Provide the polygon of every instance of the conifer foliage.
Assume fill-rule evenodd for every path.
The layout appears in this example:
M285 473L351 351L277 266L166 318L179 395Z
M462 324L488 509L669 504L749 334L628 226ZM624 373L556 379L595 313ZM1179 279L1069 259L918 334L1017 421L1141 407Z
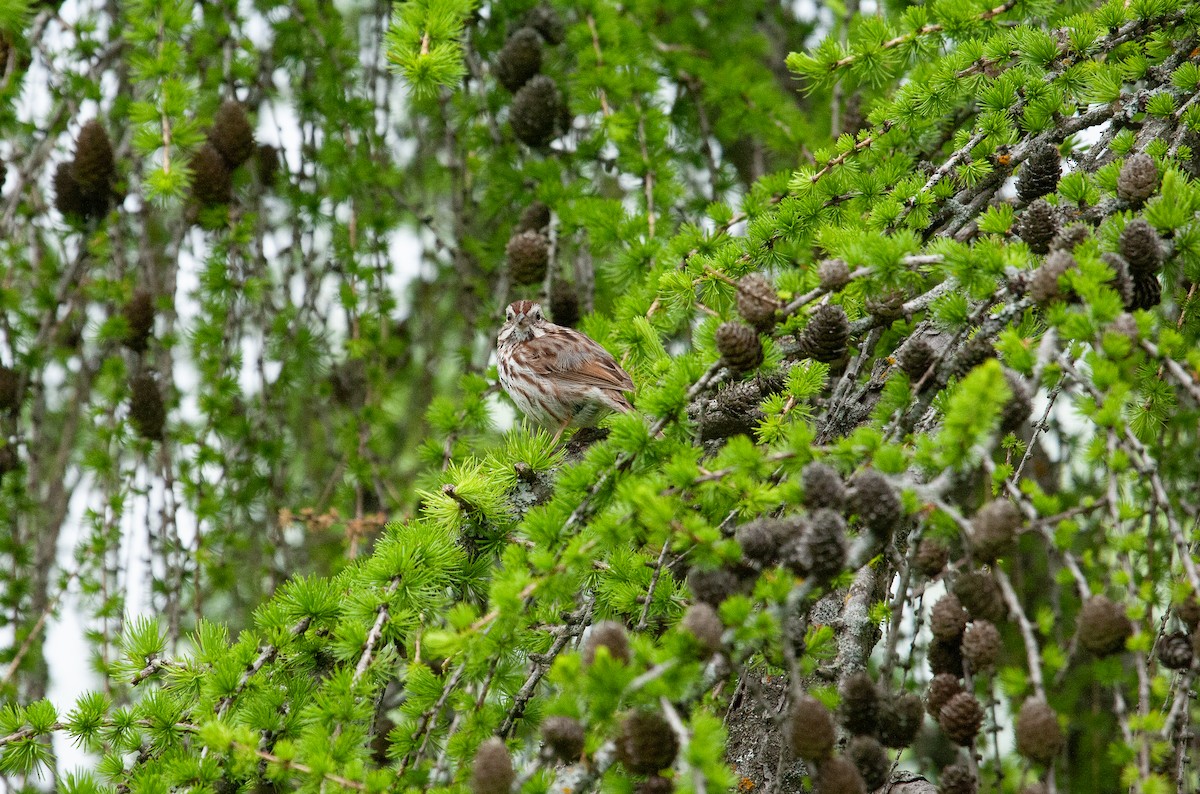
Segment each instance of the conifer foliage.
M0 199L0 521L12 529L0 543L0 776L15 789L75 792L711 791L1196 791L1200 785L1193 728L1200 617L1200 294L1200 4L1183 0L885 2L868 15L849 5L788 3L428 0L374 4L28 3L0 13L5 193ZM634 379L634 409L556 444L516 416L497 386L492 349L508 302L533 299L607 348ZM71 703L46 698L63 676L81 675L46 629L69 611L84 626L94 681Z

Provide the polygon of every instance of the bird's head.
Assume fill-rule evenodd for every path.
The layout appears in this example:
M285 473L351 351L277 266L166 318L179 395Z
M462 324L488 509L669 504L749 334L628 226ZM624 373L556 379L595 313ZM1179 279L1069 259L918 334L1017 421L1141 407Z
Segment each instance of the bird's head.
M500 335L501 342L511 338L518 340L523 340L535 335L535 329L545 324L545 317L541 306L536 302L525 300L520 300L512 303L506 308L506 323Z

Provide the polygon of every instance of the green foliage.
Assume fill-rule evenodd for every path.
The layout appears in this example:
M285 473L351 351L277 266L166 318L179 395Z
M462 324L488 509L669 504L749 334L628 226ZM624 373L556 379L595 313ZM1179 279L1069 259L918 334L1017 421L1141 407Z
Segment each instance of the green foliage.
M975 752L982 790L1018 789L1052 766L1060 790L1196 788L1186 757L1194 708L1162 650L1188 627L1184 602L1200 585L1190 544L1200 427L1196 130L1195 4L1176 1L886 4L868 16L822 6L820 30L789 4L426 1L370 6L102 3L69 20L31 3L0 4L4 47L0 121L9 142L3 237L0 495L2 604L10 622L0 722L0 775L32 779L59 765L52 735L92 753L91 769L56 776L62 791L468 791L480 744L500 736L525 790L629 791L641 783L625 729L631 711L659 715L678 749L663 771L680 791L760 788L765 768L799 780L778 715L805 694L849 709L842 684L863 667L880 692L920 694L947 650L930 643L929 594L944 585L999 629L998 659L963 680L989 708ZM514 414L491 358L505 303L529 298L600 343L633 378L633 410L564 437ZM41 697L61 669L44 627L62 609L78 609L99 683L72 704ZM1071 717L1071 741L1048 765L991 739L1030 696ZM506 42L522 27L536 30L538 80L562 94L563 106L540 118L496 77ZM112 190L82 212L68 202L90 172L73 147L93 114L113 138ZM244 102L253 134L248 163L198 158L226 99ZM718 326L741 318L753 325L764 363L736 373L717 350ZM519 228L546 235L548 272L534 285L510 271L508 242ZM552 716L578 719L583 746L552 763L541 732ZM900 764L936 780L945 767L938 753L903 750ZM1159 234L1158 252L1128 249L1135 217ZM1113 652L1085 626L1105 594ZM1046 145L1064 153L1063 167L1036 174L1032 154ZM1030 228L1031 195L1054 208L1051 228ZM45 91L54 110L45 119L17 98ZM154 308L145 340L134 296L146 291ZM1140 152L1154 159L1153 180L1125 172Z

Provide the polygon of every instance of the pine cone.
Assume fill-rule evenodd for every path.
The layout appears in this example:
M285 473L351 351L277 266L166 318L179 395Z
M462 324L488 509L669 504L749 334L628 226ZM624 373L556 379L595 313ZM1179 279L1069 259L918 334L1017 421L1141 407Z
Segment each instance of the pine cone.
M578 323L580 316L580 307L576 288L570 283L556 276L552 283L549 302L551 317L556 324L568 327L575 327Z
M1062 251L1068 254L1072 254L1077 246L1089 239L1091 230L1083 224L1074 224L1065 228L1050 242L1050 251Z
M926 653L926 660L933 675L948 674L956 677L962 677L964 673L963 660L960 637L949 641L935 638L928 647Z
M1030 282L1028 293L1030 297L1035 303L1044 306L1055 300L1064 299L1069 292L1069 288L1060 286L1059 279L1069 270L1077 266L1073 256L1060 250L1056 250L1048 256L1043 264L1035 270Z
M883 699L880 706L878 731L879 737L885 746L897 749L907 748L913 743L922 726L924 715L924 706L919 696L910 692L904 692L892 698Z
M1165 636L1160 643L1158 649L1158 658L1165 668L1176 670L1184 670L1190 668L1194 654L1191 640L1187 634L1180 631Z
M1098 656L1107 656L1124 650L1126 640L1133 634L1133 625L1126 615L1123 607L1102 595L1090 597L1083 605L1078 616L1078 634L1080 643L1087 649Z
M245 109L241 103L231 99L223 102L214 116L213 124L208 136L209 141L220 154L231 171L249 160L256 152L256 143L253 129L248 120Z
M515 774L509 753L502 739L492 737L483 742L477 750L472 769L471 789L474 794L509 794L515 778Z
M809 571L819 582L826 584L840 574L844 565L846 556L845 535L846 525L840 514L827 509L820 509L810 514L809 529L804 539L804 553Z
M567 763L578 761L582 756L585 745L585 731L582 725L576 720L570 717L562 716L554 716L544 720L541 727L542 738L545 746L557 759Z
M0 412L8 414L15 414L19 408L21 403L20 384L20 373L15 369L0 364Z
M1016 185L1018 197L1022 202L1027 203L1055 191L1061 175L1060 155L1056 147L1049 144L1043 144L1030 154L1022 166Z
M82 128L77 141L73 166L73 174L82 194L91 201L103 200L106 204L116 177L115 158L110 139L102 124L96 119L91 119Z
M945 567L949 559L949 550L945 543L938 538L926 537L921 540L917 550L916 564L923 574L930 578L937 576Z
M671 766L678 752L678 741L675 733L665 719L657 713L646 711L634 711L622 723L620 735L616 738L616 756L632 773L649 775Z
M818 266L818 276L821 289L830 292L835 292L846 286L851 281L851 275L847 263L840 259L827 259L820 262Z
M539 201L533 201L522 213L515 231L535 231L542 232L549 227L551 220L551 211L547 205Z
M150 374L141 374L131 379L130 419L136 431L144 438L150 440L161 440L166 416L166 408L156 380Z
M962 378L976 367L990 359L995 357L995 350L993 345L986 335L980 333L970 339L962 348L955 357L952 368L952 373L957 377Z
M1012 502L1005 499L996 499L985 504L972 519L971 541L977 558L982 562L991 563L1002 557L1008 556L1015 547L1016 535L1023 521L1021 513Z
M749 326L735 321L721 323L716 332L714 339L724 365L739 374L756 369L763 361L762 345L757 332Z
M954 585L953 590L973 619L999 623L1007 617L1007 609L999 586L988 572L972 571L960 575Z
M122 313L127 326L127 331L123 341L125 345L136 352L143 352L147 349L155 319L155 311L153 295L149 292L144 290L137 290L123 308Z
M1016 233L1034 253L1043 254L1048 253L1051 242L1059 232L1060 226L1057 213L1053 207L1043 199L1037 199L1026 208L1016 226Z
M815 779L814 794L866 794L865 783L852 763L839 756L824 760L818 767Z
M797 515L782 519L761 517L746 523L736 530L735 538L741 547L745 559L761 567L768 567L777 563L782 549L789 541L800 538L804 528L803 520Z
M897 350L897 362L900 367L914 383L922 377L934 363L935 357L932 346L925 338L911 338Z
M542 147L555 137L565 105L561 92L553 79L544 75L536 75L528 80L516 93L510 111L510 124L516 138L530 147Z
M1138 207L1157 190L1158 174L1154 160L1148 155L1144 153L1136 153L1127 157L1120 170L1117 183L1117 195L1122 199Z
M836 732L832 716L826 707L819 701L809 696L805 696L793 703L790 709L787 735L793 752L796 756L810 762L816 762L829 757L836 741Z
M850 499L850 510L858 516L860 524L869 530L876 538L886 542L893 532L903 516L903 507L899 497L886 478L875 469L865 469L854 476L851 482L852 491Z
M53 181L55 197L55 208L64 216L70 219L84 219L92 214L92 204L85 197L76 180L70 163L60 163L56 169Z
M737 306L739 314L760 333L768 333L776 326L777 312L781 305L773 286L765 277L757 273L751 273L741 278L737 285Z
M846 755L856 768L869 791L873 791L887 782L891 767L891 760L881 744L873 737L860 735L852 738L846 747Z
M1118 294L1121 298L1123 304L1127 309L1134 301L1133 281L1127 261L1119 254L1112 252L1101 253L1101 260L1113 270L1114 276L1108 283Z
M193 154L190 164L192 172L192 196L201 207L211 207L230 203L232 196L232 176L223 157L210 142L202 146Z
M995 665L1002 647L1002 640L998 628L992 623L985 620L973 621L966 629L962 639L962 653L971 666L973 670L980 671L991 669Z
M1058 721L1056 713L1043 701L1029 697L1022 705L1016 720L1016 744L1018 753L1026 758L1049 766L1065 745L1065 737Z
M603 621L593 626L587 636L582 651L582 662L585 667L590 667L594 662L599 648L606 648L611 658L624 664L629 662L630 656L628 636L624 626L612 621Z
M803 503L810 511L825 507L840 512L846 505L846 490L839 473L829 465L818 462L809 462L802 471L802 482L804 494Z
M875 683L865 671L860 671L847 676L841 687L841 702L839 712L840 721L847 731L855 735L873 735L876 730L879 712L880 696Z
M535 29L550 45L558 45L563 43L565 39L565 25L561 17L553 7L544 3L527 12L522 22L523 26Z
M513 234L506 245L506 253L509 263L510 275L514 283L520 285L538 284L545 276L549 260L549 243L546 237L536 231L524 231Z
M497 56L494 71L499 82L509 91L515 93L540 71L543 57L541 36L533 28L523 27L512 33Z
M971 746L982 725L984 714L983 708L973 694L966 692L960 692L949 699L939 712L939 724L947 736L958 745Z
M978 788L978 783L968 767L961 763L957 763L946 766L941 772L939 784L939 794L977 794Z
M846 353L850 330L848 319L843 308L835 304L823 304L816 307L810 316L809 323L798 337L798 342L802 355L826 363L834 362L842 358Z
M865 308L868 313L882 321L889 322L903 316L903 308L905 300L905 294L900 290L893 289L865 299Z
M739 591L740 583L737 576L726 568L709 569L693 568L687 578L688 584L696 600L710 605L716 609L724 600Z
M949 642L958 642L966 627L968 620L968 615L958 598L952 593L946 593L936 602L931 610L930 623L931 632L937 639Z
M931 716L936 718L945 704L955 695L963 691L958 677L952 674L941 673L934 676L929 683L926 693L926 707Z
M1131 302L1126 308L1131 311L1136 310L1148 310L1161 303L1162 288L1156 275L1136 276L1133 283L1133 298Z
M1033 410L1031 396L1023 378L1015 372L1006 368L1003 373L1011 394L1001 413L1000 429L1001 433L1015 433L1022 427L1029 418Z
M680 624L683 629L695 638L704 658L710 657L722 649L723 645L722 638L724 626L716 611L708 604L700 602L689 607Z
M1127 223L1119 236L1120 253L1128 263L1131 275L1136 278L1155 275L1161 267L1163 255L1160 239L1154 228L1142 218L1135 218Z

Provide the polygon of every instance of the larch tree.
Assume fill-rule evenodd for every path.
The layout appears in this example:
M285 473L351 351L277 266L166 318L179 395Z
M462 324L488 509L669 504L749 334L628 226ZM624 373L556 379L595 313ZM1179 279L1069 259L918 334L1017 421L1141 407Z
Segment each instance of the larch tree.
M0 776L10 791L167 792L891 792L1196 791L1192 721L1200 631L1200 184L1200 4L1185 0L892 0L871 4L632 0L132 1L0 2L0 522ZM536 300L553 321L599 341L633 380L633 408L564 438L527 422L498 385L495 350L506 304ZM82 629L82 654L49 631L74 624ZM65 681L84 695L55 700Z

